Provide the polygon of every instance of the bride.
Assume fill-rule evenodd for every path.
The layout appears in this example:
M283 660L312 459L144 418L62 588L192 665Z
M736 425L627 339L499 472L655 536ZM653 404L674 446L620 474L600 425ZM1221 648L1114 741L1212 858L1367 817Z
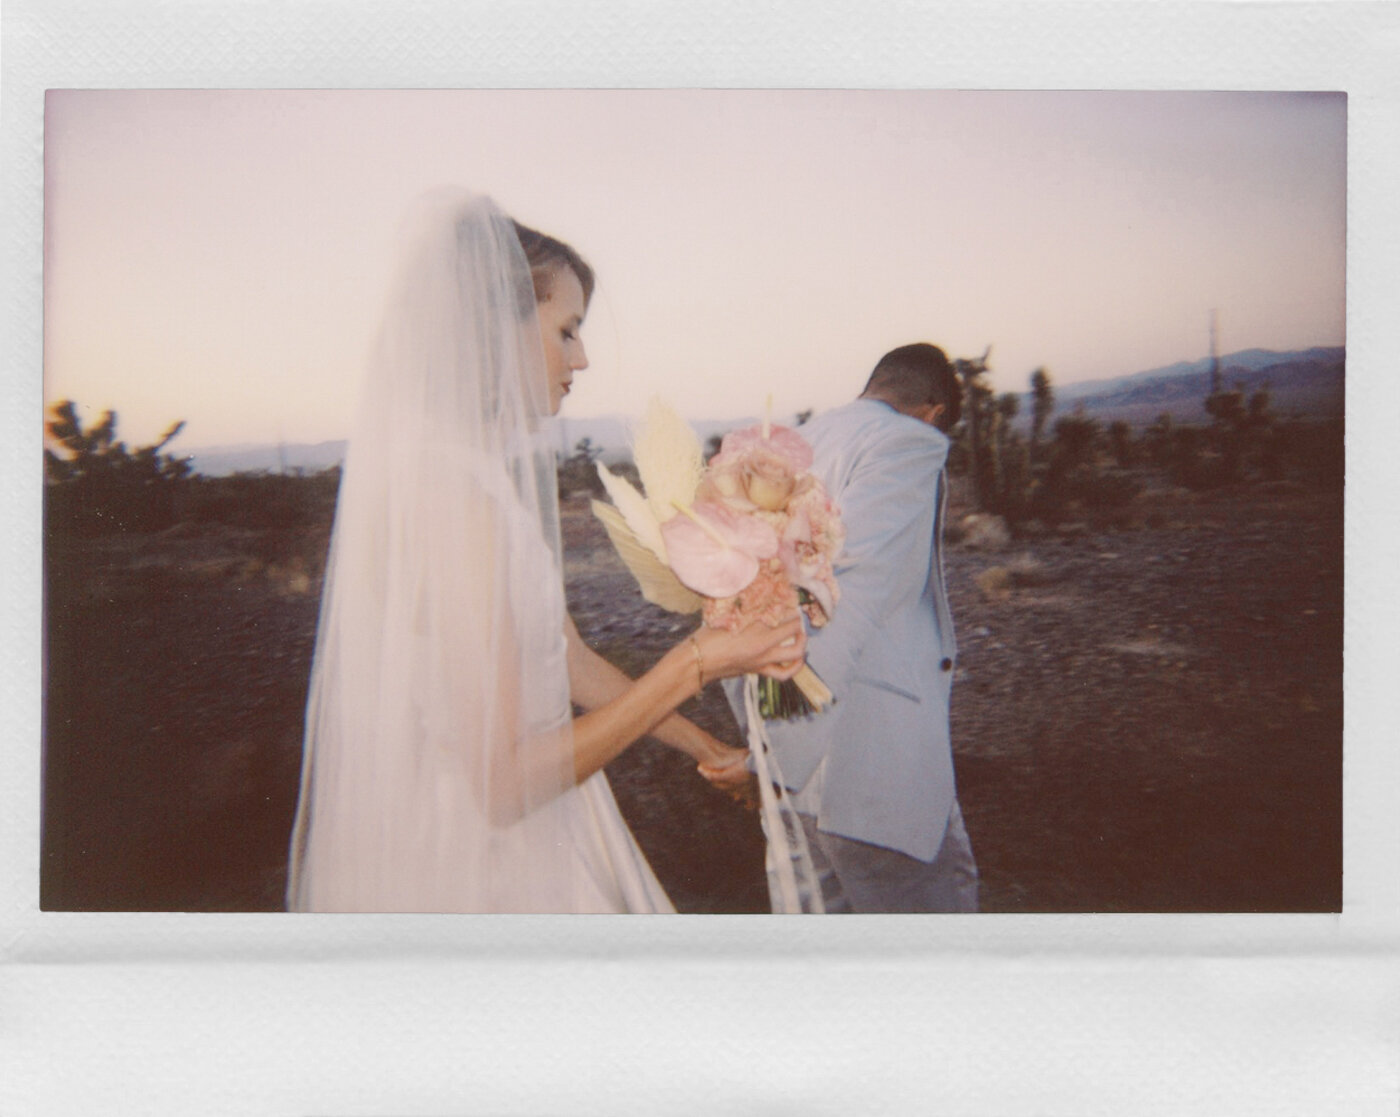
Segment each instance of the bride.
M569 246L514 223L487 198L454 192L429 196L406 227L405 250L375 347L346 458L331 543L308 701L300 798L291 843L288 907L299 911L604 912L673 910L617 808L601 768L647 733L716 768L735 753L673 711L709 681L752 672L789 678L802 663L804 637L797 621L773 630L759 624L736 634L700 628L635 682L587 648L565 610L554 455L547 425L586 362L580 331L593 288L593 271Z

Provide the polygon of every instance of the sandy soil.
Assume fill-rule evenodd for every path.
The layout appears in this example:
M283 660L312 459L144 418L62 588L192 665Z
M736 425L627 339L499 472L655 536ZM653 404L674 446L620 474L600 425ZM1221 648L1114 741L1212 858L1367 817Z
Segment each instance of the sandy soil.
M989 550L953 544L948 572L961 649L952 713L960 795L982 874L984 910L1001 912L1334 911L1341 907L1342 622L1342 493L1287 483L1200 495L1168 490L1149 495L1119 529L1074 527ZM213 525L85 543L51 540L47 557L48 630L42 905L49 910L275 910L282 904L286 843L298 785L301 721L317 611L317 567L297 556L323 553L328 524L294 528L295 541ZM643 741L608 768L622 810L680 911L750 912L767 910L758 819L704 784L681 754ZM586 638L629 670L641 670L693 624L645 605L581 498L564 503L570 605ZM721 737L739 742L718 687L685 710Z

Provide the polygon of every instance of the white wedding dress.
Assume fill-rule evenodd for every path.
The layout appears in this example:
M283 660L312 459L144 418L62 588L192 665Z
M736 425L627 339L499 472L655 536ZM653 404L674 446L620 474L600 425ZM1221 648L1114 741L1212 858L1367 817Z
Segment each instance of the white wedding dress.
M547 430L547 388L530 274L510 220L486 198L456 194L429 198L406 233L407 250L371 361L339 495L308 701L301 795L292 839L288 907L300 911L415 912L649 912L674 910L624 821L602 772L575 784L554 454Z

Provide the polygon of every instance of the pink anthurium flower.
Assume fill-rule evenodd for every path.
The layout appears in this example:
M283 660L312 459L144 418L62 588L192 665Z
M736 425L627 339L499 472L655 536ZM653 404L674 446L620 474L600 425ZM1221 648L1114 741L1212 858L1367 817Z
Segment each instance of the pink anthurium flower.
M671 568L682 583L698 593L713 598L730 597L745 589L757 575L760 561L773 557L778 552L779 538L771 526L757 517L745 515L717 501L699 501L661 525Z

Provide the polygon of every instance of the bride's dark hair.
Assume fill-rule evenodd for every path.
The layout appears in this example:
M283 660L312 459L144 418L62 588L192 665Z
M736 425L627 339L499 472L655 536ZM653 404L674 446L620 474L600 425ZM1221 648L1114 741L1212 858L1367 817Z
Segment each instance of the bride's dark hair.
M578 279L583 290L585 307L590 303L595 284L595 276L591 267L574 248L558 239L513 221L514 228L529 265L537 302L543 302L549 297L555 277L563 267L572 270Z

